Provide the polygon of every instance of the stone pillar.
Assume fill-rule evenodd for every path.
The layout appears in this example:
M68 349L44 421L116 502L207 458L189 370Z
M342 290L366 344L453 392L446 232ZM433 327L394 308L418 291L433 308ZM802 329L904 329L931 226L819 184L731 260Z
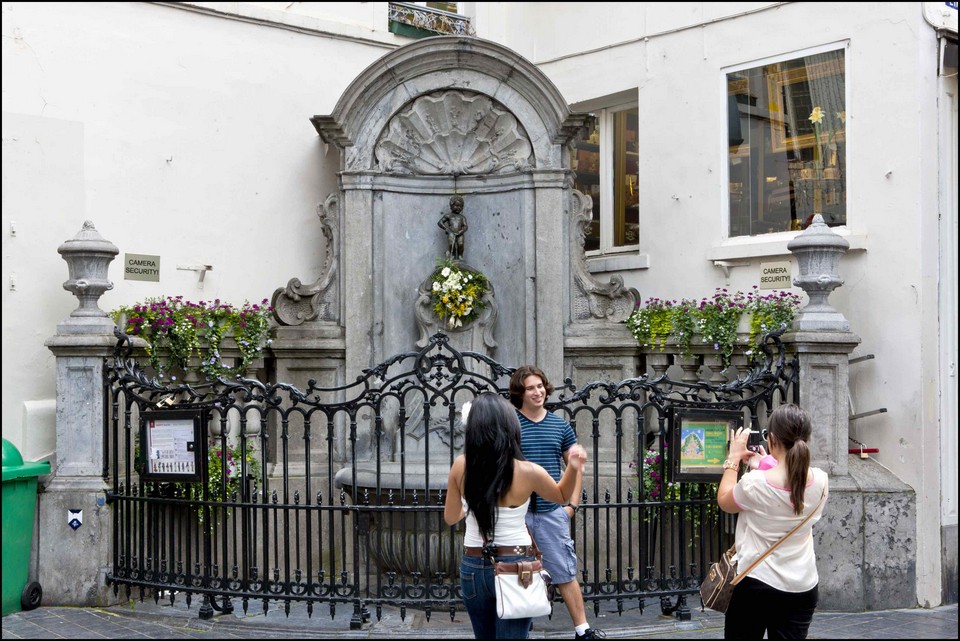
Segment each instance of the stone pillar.
M843 283L838 274L839 260L850 244L824 224L821 215L815 215L813 225L787 244L799 262L799 275L793 283L805 290L810 299L792 324L794 332L784 338L793 343L800 359L800 405L810 413L813 425L811 444L812 464L830 474L830 495L821 520L814 529L821 607L829 610L854 611L916 607L916 496L912 489L876 462L849 455L849 355L860 342L843 315L826 302L831 291Z
M535 345L527 345L528 355L533 353L533 358L527 358L528 362L535 363L550 377L559 379L564 366L563 357L563 331L565 323L562 300L565 284L563 263L565 256L559 249L565 246L563 239L563 222L560 212L564 211L564 176L562 172L551 170L534 172L536 192L535 213L535 225L536 235L534 249L536 260L535 297Z
M811 446L812 464L833 475L847 475L849 420L849 364L849 355L860 342L860 337L850 332L798 332L792 336L795 348L800 358L800 374L799 378L800 404L811 416L813 427Z
M308 390L309 380L315 380L318 386L324 388L338 387L346 384L346 373L343 328L333 323L315 323L296 327L281 327L277 329L271 347L276 363L276 380L296 386L301 391ZM343 462L347 460L346 441L343 431L338 429L332 445L334 451L327 453L327 442L316 435L322 432L315 431L312 443L312 475L321 478L327 473L326 467L321 465L328 461ZM306 456L303 429L299 425L291 431L287 445L286 474L291 478L304 477ZM275 413L270 417L270 459L278 466L269 472L282 476L284 472L282 456L283 448ZM334 402L344 400L325 393L320 393L323 402ZM313 430L321 430L326 428L320 424Z
M826 225L818 213L809 228L788 243L788 249L797 256L800 273L793 283L807 293L809 301L793 322L794 338L800 358L800 404L811 416L815 430L811 444L813 463L824 468L829 474L847 474L849 373L848 368L849 355L860 342L860 338L849 331L849 321L827 302L830 292L843 284L838 272L839 260L849 247L849 243Z
M59 605L102 606L115 604L118 600L106 583L105 576L111 569L113 531L112 514L106 503L106 484L103 478L105 459L103 431L105 411L103 388L104 358L112 354L116 340L113 333L115 324L98 306L99 297L114 286L107 278L108 265L119 252L116 246L101 237L91 222L87 220L76 237L63 243L58 250L68 264L69 278L62 286L77 296L81 305L57 326L57 333L44 343L56 356L57 368L56 429L57 435L55 471L52 479L40 495L38 521L38 579L43 587L45 603Z

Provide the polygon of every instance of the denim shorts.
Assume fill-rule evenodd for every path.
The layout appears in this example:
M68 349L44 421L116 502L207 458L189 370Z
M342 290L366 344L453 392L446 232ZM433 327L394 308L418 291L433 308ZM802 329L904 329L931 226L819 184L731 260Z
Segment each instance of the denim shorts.
M543 566L549 572L553 584L557 585L567 583L577 579L577 559L573 540L570 535L570 521L565 509L560 507L548 512L528 512L526 516L526 522L541 552Z
M496 597L493 562L486 558L463 556L460 565L460 577L462 597L471 622L475 639L528 639L532 618L512 619L501 619L497 617ZM534 559L526 556L496 556L496 561L514 562Z

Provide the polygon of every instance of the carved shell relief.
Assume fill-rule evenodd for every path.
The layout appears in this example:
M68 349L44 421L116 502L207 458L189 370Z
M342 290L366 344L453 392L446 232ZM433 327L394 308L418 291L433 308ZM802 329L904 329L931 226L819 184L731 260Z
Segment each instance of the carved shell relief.
M532 167L532 146L522 126L504 106L484 95L464 91L452 90L421 96L390 119L375 147L377 166L384 173L412 175L450 175L511 173Z

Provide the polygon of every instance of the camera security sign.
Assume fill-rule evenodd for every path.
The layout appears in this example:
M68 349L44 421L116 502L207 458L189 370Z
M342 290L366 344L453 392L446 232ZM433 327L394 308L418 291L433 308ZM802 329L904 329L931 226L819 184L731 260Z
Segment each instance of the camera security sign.
M760 283L759 287L761 290L768 289L786 289L790 288L792 284L791 273L791 261L784 261L782 262L769 262L760 264Z
M160 256L156 255L147 255L126 253L124 257L124 280L131 280L160 282Z

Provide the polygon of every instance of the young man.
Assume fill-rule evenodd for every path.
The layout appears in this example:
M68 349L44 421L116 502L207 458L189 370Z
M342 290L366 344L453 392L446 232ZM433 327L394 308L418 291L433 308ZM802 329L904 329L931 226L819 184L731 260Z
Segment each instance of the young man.
M545 401L554 390L543 371L534 366L526 365L515 370L509 384L510 400L517 410L522 432L522 452L527 459L540 465L556 480L561 478L561 464L566 465L575 450L585 464L587 459L587 451L577 443L575 434L567 421L545 409ZM572 502L564 506L544 500L534 495L529 506L526 521L543 556L543 564L561 595L575 626L575 640L602 638L604 633L588 626L581 590L577 578L577 560L570 532L570 520L577 508L582 486L582 468L578 476Z

